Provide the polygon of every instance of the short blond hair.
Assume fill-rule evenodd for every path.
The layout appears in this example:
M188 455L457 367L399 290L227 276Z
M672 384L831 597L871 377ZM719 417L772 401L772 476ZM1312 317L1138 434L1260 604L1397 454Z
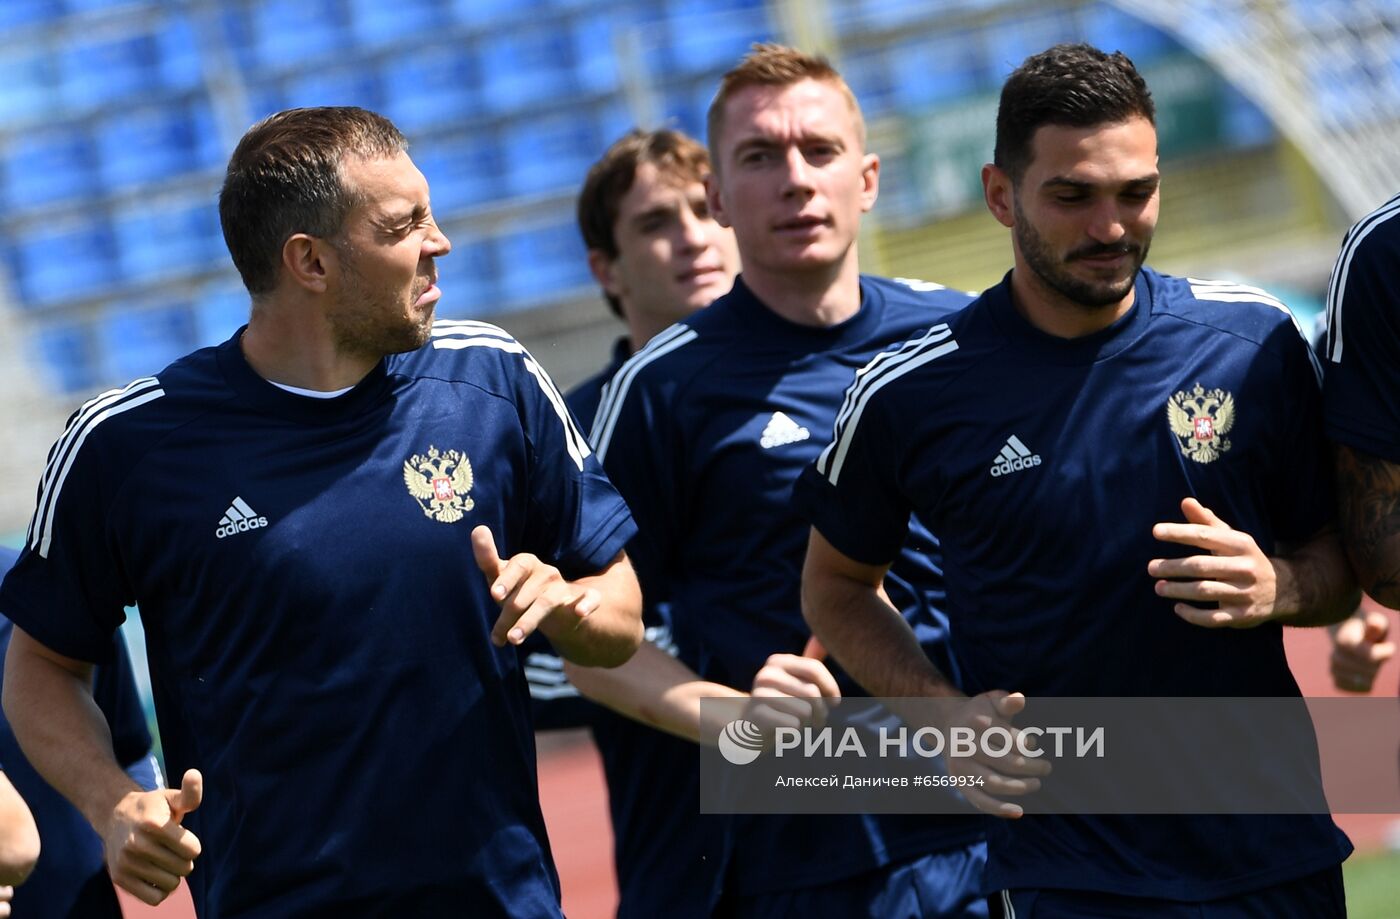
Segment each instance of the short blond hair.
M857 99L845 80L825 57L805 53L794 48L773 43L755 43L750 52L733 68L724 74L707 114L707 141L714 171L720 168L719 141L726 108L731 98L742 90L757 86L786 87L809 79L830 84L845 98L855 119L858 136L863 149L866 138L864 119Z

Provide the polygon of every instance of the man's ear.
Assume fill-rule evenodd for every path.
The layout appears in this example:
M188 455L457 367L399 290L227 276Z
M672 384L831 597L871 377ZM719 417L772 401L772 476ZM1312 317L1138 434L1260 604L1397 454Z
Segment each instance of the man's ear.
M290 278L299 287L311 293L322 293L326 292L329 273L339 269L338 253L326 240L303 233L297 233L288 238L282 248L282 266Z
M724 207L721 192L721 185L716 172L712 171L705 176L704 183L707 204L711 215L722 227L732 228L732 223Z
M1013 227L1015 214L1014 189L1011 179L1006 172L994 164L988 163L983 166L981 176L984 192L984 199L989 210L1000 223L1008 228Z
M615 259L600 249L589 249L587 256L590 271L597 282L608 295L615 297L620 297L619 286L614 269Z

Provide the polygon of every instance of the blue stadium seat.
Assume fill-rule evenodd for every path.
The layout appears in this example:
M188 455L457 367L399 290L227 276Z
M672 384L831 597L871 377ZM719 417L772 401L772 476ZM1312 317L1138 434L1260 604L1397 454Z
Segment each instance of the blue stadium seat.
M637 119L622 100L614 100L603 104L598 110L596 121L596 138L599 146L592 152L599 156L605 148L637 125ZM589 156L589 165L596 156ZM678 126L675 122L670 126Z
M167 103L154 107L119 110L98 121L94 130L102 180L110 188L156 182L200 169L203 164L200 157L201 133L206 127L197 123L189 107Z
M113 220L119 266L124 277L130 281L143 282L208 270L218 264L225 254L215 205L211 202L179 200L172 202L146 202L119 212Z
M514 196L525 196L562 189L572 189L580 183L593 157L603 147L592 113L585 109L546 116L527 116L512 121L502 130L501 143L507 191Z
M31 337L35 350L43 363L46 374L56 389L63 393L89 392L97 387L98 383L89 324L83 322L42 323L33 327Z
M169 90L183 92L200 88L204 82L204 62L201 52L201 40L189 17L171 12L153 35L159 58L159 70L162 81Z
M63 43L59 54L60 90L65 102L74 110L86 110L137 97L149 98L161 89L160 58L158 48L151 34L143 32L112 38L102 36L82 37Z
M181 302L165 302L153 305L135 302L116 302L108 305L106 313L98 322L96 328L97 343L104 380L116 383L156 373L194 348L196 336L194 319L189 304Z
M538 103L556 101L573 95L571 52L568 36L555 28L527 26L493 34L478 44L483 104L492 111L509 112Z
M57 87L49 49L26 44L22 46L11 45L0 49L0 90L0 127L25 121L51 118L57 105Z
M332 0L262 0L253 8L252 19L256 58L262 66L280 71L297 67L310 60L343 54L350 45L341 13L340 4Z
M420 40L426 35L431 35L440 28L446 13L444 0L394 0L390 3L383 0L349 0L352 33L357 43L366 48L372 48L407 38Z
M500 159L489 131L478 130L446 137L438 137L410 146L410 155L429 182L432 208L439 222L450 215L485 202L500 195Z
M228 282L216 282L206 287L201 293L195 305L194 330L194 348L216 345L226 340L239 328L247 323L251 307L249 294L239 281L233 280Z
M705 122L707 110L706 100L701 99L702 92L692 84L681 84L670 87L661 101L661 110L658 114L661 121L661 126L672 127L699 139L703 139L705 135ZM620 133L605 133L604 138L607 143L616 138ZM709 93L713 94L713 86Z
M287 107L339 105L353 105L379 111L383 103L377 72L371 67L359 64L335 68L313 68L295 75L287 80L284 98Z
M18 210L53 204L96 194L98 187L92 144L87 134L81 127L69 125L14 133L0 154L3 158L0 170L3 174L4 204L8 210Z
M1140 67L1180 48L1179 44L1163 32L1146 22L1128 14L1109 4L1101 2L1084 9L1081 15L1082 39L1105 51L1122 51Z
M493 243L489 239L473 238L457 235L453 239L453 249L450 255L437 261L439 284L443 294L436 311L440 318L460 319L481 317L500 311L502 307L498 302L498 287Z
M976 42L967 33L957 34L940 33L936 36L909 40L890 46L887 55L893 100L898 106L915 109L951 103L978 92L981 84Z
M500 300L502 309L516 309L577 292L591 284L584 247L577 227L571 222L515 230L496 238L500 262Z
M451 0L453 13L456 19L463 24L474 29L493 30L507 24L527 20L547 6L547 0Z
M104 292L116 278L113 239L109 228L101 221L71 220L46 223L26 231L11 242L15 276L23 307L34 308L95 295Z
M570 23L570 35L574 65L574 82L583 91L595 93L609 92L621 85L622 75L619 62L618 45L623 39L622 32L630 26L630 18L614 12L599 12L575 17Z
M60 13L58 0L8 0L0 5L0 32L11 29L44 23L57 18Z
M728 69L746 53L753 42L771 40L774 32L767 19L762 0L680 0L671 7L672 14L669 21L670 45L674 68L690 73Z
M386 115L407 133L430 130L461 121L479 110L478 82L470 53L462 47L462 41L420 48L410 55L395 55L385 60L380 69L380 78Z

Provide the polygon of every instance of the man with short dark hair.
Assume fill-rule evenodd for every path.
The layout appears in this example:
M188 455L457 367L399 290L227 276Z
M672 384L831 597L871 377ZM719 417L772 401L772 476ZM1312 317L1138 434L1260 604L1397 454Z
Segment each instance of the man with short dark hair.
M645 644L627 665L605 673L569 668L581 690L636 718L705 743L715 744L719 726L702 723L701 697L734 695L833 697L858 691L843 674L837 680L820 661L800 655L809 639L800 611L799 581L806 528L790 506L792 482L820 449L854 367L926 329L969 301L967 296L935 285L861 275L856 241L861 218L877 199L880 160L867 150L861 112L840 74L825 60L784 47L761 44L726 75L710 111L709 211L735 234L744 268L731 293L658 335L618 372L607 389L591 433L599 454L638 518L639 534L631 549L650 602L669 603L679 661ZM983 861L981 820L974 816L849 815L735 817L726 832L727 865L704 867L710 874L723 870L719 903L678 903L668 915L785 916L986 916L978 885ZM888 587L926 651L951 668L940 604L943 584L936 563L913 546L937 546L932 536L920 529Z
M803 580L804 612L819 638L868 690L885 697L974 697L962 707L980 719L1007 719L1028 697L1299 696L1284 655L1281 623L1320 624L1343 617L1355 606L1356 592L1334 533L1317 375L1308 344L1282 304L1262 291L1226 283L1168 277L1143 267L1158 215L1159 178L1153 100L1131 60L1082 45L1060 45L1029 58L1006 81L998 114L995 162L982 169L986 205L1012 236L1014 268L968 308L856 378L831 444L797 484L796 497L813 528ZM1004 819L988 831L988 884L1016 917L1343 916L1341 865L1351 846L1328 816L1022 815L1013 797L1036 790L1044 772L1022 756L950 765L986 782L966 797ZM879 586L905 535L911 511L942 535L953 651L964 670L956 687L906 639Z
M156 375L98 396L76 412L50 456L24 552L0 589L0 607L16 624L7 662L4 709L31 762L100 831L114 881L146 902L157 903L187 874L200 916L559 916L559 891L537 798L534 747L518 645L538 629L568 658L610 667L628 659L641 638L639 592L622 548L635 528L546 373L508 333L481 322L434 322L437 259L451 250L431 213L427 181L410 160L402 134L386 119L357 107L279 112L249 129L232 155L219 202L226 240L252 298L251 321L225 344L188 355ZM165 755L181 789L143 793L119 770L87 692L87 677L132 603L140 605Z

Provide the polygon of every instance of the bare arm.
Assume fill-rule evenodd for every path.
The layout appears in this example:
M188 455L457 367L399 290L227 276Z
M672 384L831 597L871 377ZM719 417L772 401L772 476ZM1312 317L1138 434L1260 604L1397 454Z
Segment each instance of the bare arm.
M1026 697L996 689L969 699L927 659L906 621L890 603L882 588L887 567L864 564L835 549L815 528L811 532L802 583L803 611L817 638L854 678L873 695L887 698L886 704L908 724L923 724L934 718L947 720L937 726L945 732L956 723L985 727L995 724L1015 733L1009 719L1023 709ZM968 759L947 759L949 772L981 778L984 785L959 789L970 804L987 813L1010 819L1019 818L1024 809L1000 798L1025 794L1039 789L1039 777L1050 773L1050 764L1023 756L991 757L979 753ZM958 706L915 706L894 701L918 697L960 700Z
M37 828L30 810L4 773L0 771L0 885L11 886L22 884L32 870L40 854L40 841Z
M198 806L203 792L199 773L190 769L181 790L143 791L117 764L108 727L91 694L91 665L53 652L16 626L13 631L5 669L3 701L5 713L26 755L38 772L79 810L103 839L108 868L115 882L147 904L158 904L191 870L200 850L199 841L179 824L184 815Z
M1272 558L1278 581L1275 615L1288 625L1301 627L1333 624L1347 619L1356 609L1361 599L1361 593L1336 529L1329 525L1300 547L1287 550Z
M887 567L859 563L833 547L817 530L812 529L802 579L803 615L824 646L851 676L872 695L893 698L960 696L960 692L941 674L924 653L907 622L885 597L882 586Z
M723 724L706 725L702 723L701 698L743 698L746 694L730 687L704 680L682 663L649 641L643 642L633 657L619 667L607 669L565 663L565 671L570 681L583 695L631 719L682 738L697 742L704 738L712 744Z
M630 658L642 642L641 595L634 572L624 553L620 553L601 572L572 581L565 580L557 568L529 553L520 553L506 560L499 557L491 530L481 525L471 533L477 564L487 578L492 598L502 607L491 637L497 645L522 643L529 634L539 628L564 659L592 667L616 667Z
M1383 605L1400 609L1400 466L1343 445L1336 447L1336 466L1341 538L1347 554L1366 593Z

